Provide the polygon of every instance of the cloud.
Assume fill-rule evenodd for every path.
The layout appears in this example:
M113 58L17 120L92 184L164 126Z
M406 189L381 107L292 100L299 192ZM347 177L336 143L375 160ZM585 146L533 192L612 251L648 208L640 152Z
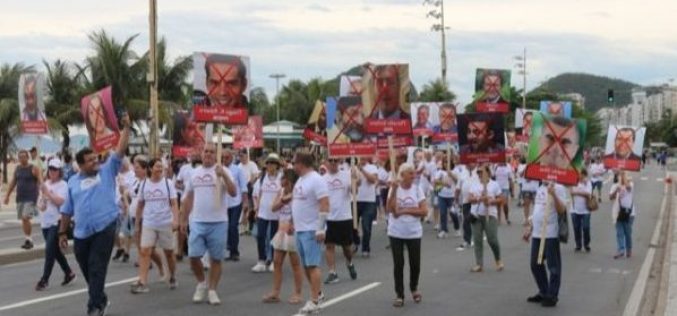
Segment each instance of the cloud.
M313 11L326 12L331 12L332 10L325 6L324 6L317 4L313 4L306 6L306 9Z

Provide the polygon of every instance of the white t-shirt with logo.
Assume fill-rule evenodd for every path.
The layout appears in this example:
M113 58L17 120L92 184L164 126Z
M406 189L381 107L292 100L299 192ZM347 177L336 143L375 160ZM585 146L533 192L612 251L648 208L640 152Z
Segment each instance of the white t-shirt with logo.
M161 178L159 182L154 182L149 178L142 184L142 188L139 194L139 202L143 202L145 203L143 211L143 226L158 229L164 228L171 226L173 217L171 208L170 199L177 199L177 193L171 181Z
M512 169L507 165L501 165L495 168L497 169L494 172L495 180L499 185L502 190L509 190L510 186L510 180L512 179L513 175Z
M57 225L61 215L59 211L59 207L54 204L51 200L45 198L46 200L46 208L44 212L41 217L41 228L49 228ZM68 187L66 181L60 180L53 184L50 180L44 182L44 183L51 194L64 199L68 197Z
M335 221L339 221L352 219L350 189L351 191L351 178L350 171L338 171L335 175L328 172L323 176L327 184L329 197L330 213L327 220Z
M357 191L357 202L376 202L376 186L378 182L373 183L369 183L366 178L362 172L358 170L358 173L360 177L360 184ZM365 172L372 175L378 175L378 170L376 166L368 163L369 164L365 164L363 168Z
M310 171L298 179L294 187L292 202L292 214L293 224L296 231L317 231L319 223L320 199L328 196L328 190L326 182L316 171Z
M603 163L599 162L601 163L594 163L590 165L589 170L590 177L591 181L596 182L602 182L603 180L603 176L606 171L605 167L604 167Z
M423 233L421 222L419 217L408 215L402 215L396 218L392 213L389 213L388 226L388 236L403 239L414 239L421 238ZM420 202L425 200L425 196L420 188L414 185L412 185L409 189L405 189L399 186L396 192L397 208L416 208L419 206Z
M225 190L221 191L222 199L220 208L216 203L215 198L217 193L216 188L217 178L215 169L216 165L209 168L201 166L191 172L190 180L186 184L185 193L194 192L193 203L193 207L190 216L191 222L224 222L228 221L227 211L228 207L228 194ZM227 168L223 168L226 175L232 180L232 175ZM225 184L222 184L222 190L225 189Z
M541 232L546 214L545 215L548 197L547 186L542 184L537 190L535 196L532 221L533 225L532 236L534 238L541 238ZM546 224L545 238L558 238L558 215L555 206L554 200L551 200L550 204L550 208ZM566 203L567 199L567 191L565 187L559 184L555 184L555 193L562 203Z
M454 180L449 176L446 170L441 169L436 172L435 177L435 181L441 181L443 185L440 190L438 194L440 197L447 198L454 198L455 196L456 184Z
M573 208L570 212L577 214L589 214L590 212L587 207L587 200L584 196L575 195L573 199ZM592 185L590 181L586 181L582 183L580 181L576 186L572 188L572 193L583 193L592 194Z
M628 208L632 207L631 216L636 216L636 208L633 202L633 191L634 189L631 183L631 190L627 190L625 187L621 187L616 198L620 201L620 206L624 208ZM613 193L621 185L616 183L611 186L610 193Z
M248 163L244 164L245 163L240 163L239 165L245 173L248 182L250 182L254 179L257 178L260 171L256 163L250 160Z
M278 212L273 212L272 207L275 200L282 188L281 183L282 172L274 176L270 176L266 173L262 181L260 180L256 180L258 185L254 194L255 198L259 199L259 208L257 217L266 220L279 220L279 216Z
M480 202L476 203L473 203L471 207L471 213L476 216L486 216L488 211L488 215L497 218L498 214L497 206L492 204L487 207L484 203ZM496 181L490 180L486 185L486 195L489 197L494 199L498 197L502 194L502 190ZM469 195L476 197L481 197L483 193L484 189L484 185L479 181L474 181L470 187L469 191Z

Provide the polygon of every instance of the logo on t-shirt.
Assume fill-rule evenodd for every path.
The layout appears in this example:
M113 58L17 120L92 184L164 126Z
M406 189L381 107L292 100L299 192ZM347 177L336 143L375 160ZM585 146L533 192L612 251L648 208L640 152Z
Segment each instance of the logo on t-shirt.
M156 200L162 200L166 199L165 192L159 189L154 189L156 190L149 190L145 192L144 191L144 196L145 200L149 201Z
M416 207L417 205L415 200L411 197L406 197L404 198L397 198L398 202L398 205L401 207Z
M262 186L262 191L267 192L274 192L274 193L278 192L280 188L277 182L271 181L267 181L269 182L264 182Z
M83 179L80 183L80 189L83 190L87 190L93 187L99 183L101 182L100 174L99 176L98 174L94 177L90 177Z
M304 200L308 199L307 198L304 193L303 187L300 185L296 185L293 192L293 199Z
M214 177L210 174L205 174L201 176L195 176L193 179L193 185L196 187L214 186Z
M328 182L329 190L340 190L344 189L344 185L340 179L336 178Z

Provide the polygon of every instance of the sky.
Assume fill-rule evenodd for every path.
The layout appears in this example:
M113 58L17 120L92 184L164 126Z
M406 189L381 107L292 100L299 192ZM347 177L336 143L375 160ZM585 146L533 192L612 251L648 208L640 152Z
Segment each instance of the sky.
M273 1L269 0L224 1L214 0L158 0L158 34L167 39L170 59L200 51L245 55L250 56L253 86L264 87L271 98L275 92L275 81L268 76L273 73L287 74L282 83L290 79L332 78L339 73L364 62L383 63L409 63L412 81L420 91L423 85L440 76L440 32L431 32L431 25L437 21L425 15L435 7L423 4L423 0L344 0L340 1L296 0ZM677 22L672 14L677 11L677 0L448 0L444 2L445 24L450 28L447 32L448 82L462 104L468 103L473 93L475 68L501 68L513 70L512 82L517 88L522 88L522 78L516 71L514 57L527 51L527 89L563 72L582 72L619 78L645 85L666 83L670 78L677 78ZM52 61L58 58L81 63L93 51L86 35L102 28L120 40L139 33L132 47L140 54L148 49L148 1L135 0L95 1L82 0L54 1L43 0L21 1L0 0L0 63L22 62L42 67L42 60Z

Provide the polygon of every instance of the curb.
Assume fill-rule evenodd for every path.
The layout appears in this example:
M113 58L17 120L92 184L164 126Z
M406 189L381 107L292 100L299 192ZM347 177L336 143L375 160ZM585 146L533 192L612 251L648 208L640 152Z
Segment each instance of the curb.
M44 258L45 246L44 244L37 244L31 250L26 250L18 248L6 249L0 250L0 266L16 263L34 260ZM69 240L69 246L65 253L66 255L72 253L72 244Z

